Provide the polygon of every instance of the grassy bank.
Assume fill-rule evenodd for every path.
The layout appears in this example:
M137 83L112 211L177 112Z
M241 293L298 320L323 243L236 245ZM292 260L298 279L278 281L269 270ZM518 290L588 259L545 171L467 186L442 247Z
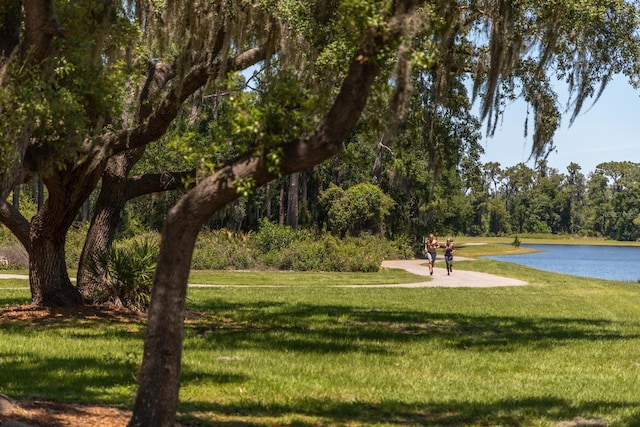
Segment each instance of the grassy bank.
M180 407L182 421L200 425L381 426L431 425L474 426L554 426L580 417L611 426L640 425L640 309L639 285L571 277L488 260L456 263L457 267L510 275L531 282L530 287L458 289L337 288L330 285L363 280L357 276L274 273L270 280L284 287L263 286L266 280L263 274L225 272L226 276L193 276L200 281L231 281L238 287L190 288ZM3 314L0 323L1 393L20 398L30 397L131 407L141 355L144 324L141 318L102 319L97 317L63 318L51 316L35 321L13 321ZM0 307L28 299L28 290L0 289Z

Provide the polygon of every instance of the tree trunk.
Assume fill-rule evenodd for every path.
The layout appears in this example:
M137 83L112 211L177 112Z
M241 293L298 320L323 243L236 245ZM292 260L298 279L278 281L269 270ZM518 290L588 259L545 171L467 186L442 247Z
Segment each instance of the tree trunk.
M81 214L81 220L82 224L86 224L89 220L90 205L90 201L87 199L83 204Z
M120 215L125 203L119 192L123 190L122 185L109 185L105 179L96 205L95 214L92 218L80 258L77 276L78 289L85 301L96 304L104 303L112 297L110 290L105 288L106 280L106 272L104 266L100 264L99 260L109 253L120 219Z
M301 203L305 211L308 211L308 193L309 173L303 173L302 175L301 186Z
M298 193L299 173L297 172L290 175L290 180L288 192L287 202L288 206L287 213L287 225L294 229L298 229Z
M272 214L271 209L271 183L267 183L266 185L265 192L265 215L266 217L270 222Z
M64 235L53 237L41 232L33 232L33 223L32 225L31 251L29 255L29 275L32 300L32 305L42 307L74 307L82 304L82 300L79 292L72 284L68 276L65 258L65 242Z
M281 225L285 225L285 215L286 209L285 199L286 191L285 193L286 178L285 180L284 178L280 180L279 203L278 207L279 209L279 219L278 224Z
M195 227L191 224L185 224L184 215L176 214L176 209L171 209L162 232L162 242L171 242L162 246L155 275L145 337L143 360L140 372L140 382L137 396L129 426L134 427L142 426L171 427L175 426L175 416L177 411L180 377L182 345L184 333L184 318L186 306L186 295L187 283L193 251L200 226ZM167 250L167 245L173 249Z
M109 253L124 208L128 200L142 195L184 188L183 178L194 175L195 171L180 172L157 174L150 174L128 178L127 175L143 153L144 149L137 149L112 158L102 177L102 185L80 259L77 278L79 290L85 300L97 304L107 302L113 296L111 288L106 288L105 271L96 261L102 258Z
M39 212L44 203L44 184L41 178L39 177L38 176L37 183L37 208Z
M16 185L13 189L12 205L13 204L19 211L20 207L20 202L19 204L20 198L20 185Z

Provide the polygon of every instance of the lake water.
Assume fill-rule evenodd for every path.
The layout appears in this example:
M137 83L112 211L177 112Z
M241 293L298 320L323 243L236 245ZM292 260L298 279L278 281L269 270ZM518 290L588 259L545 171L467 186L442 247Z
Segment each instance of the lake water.
M538 252L526 254L503 256L488 256L484 258L520 264L543 270L565 274L613 280L637 282L640 277L640 247L607 246L571 245L544 245L524 244L520 247L542 250Z

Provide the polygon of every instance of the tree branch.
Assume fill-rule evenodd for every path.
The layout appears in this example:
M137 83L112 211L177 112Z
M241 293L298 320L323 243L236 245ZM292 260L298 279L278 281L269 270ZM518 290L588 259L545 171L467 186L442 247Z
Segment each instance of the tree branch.
M0 204L0 221L17 237L28 253L31 253L31 243L29 237L30 224L22 215L16 207L5 201Z
M188 188L184 181L189 178L195 178L196 171L194 170L175 172L169 172L154 174L147 174L131 177L126 180L126 189L125 196L126 200L131 200L139 196L161 192Z
M184 101L208 82L211 77L219 74L222 70L235 71L244 69L261 61L266 58L266 49L262 47L252 49L230 59L224 64L218 61L211 65L203 63L194 66L186 75L183 81L173 87L159 104L155 111L150 114L148 120L139 126L103 136L102 141L108 152L113 154L145 145L158 139L165 133L170 123L177 115Z

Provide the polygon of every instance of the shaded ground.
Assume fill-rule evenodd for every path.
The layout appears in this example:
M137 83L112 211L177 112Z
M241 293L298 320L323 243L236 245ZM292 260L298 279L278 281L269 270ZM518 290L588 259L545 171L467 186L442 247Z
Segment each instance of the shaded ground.
M93 427L121 427L126 425L130 418L130 412L105 407L69 404L33 400L17 402L0 396L0 426L15 427L21 426L40 427L76 427L80 426Z
M121 427L126 425L131 416L131 412L108 407L74 404L68 404L36 400L25 400L17 401L6 396L0 394L0 427L10 426L15 427L23 426L36 427ZM70 309L58 309L54 310L38 309L25 305L0 308L0 324L13 322L32 323L44 323L54 321L59 318L68 318L72 317L90 319L108 319L125 322L140 319L140 314L125 310L93 306Z

